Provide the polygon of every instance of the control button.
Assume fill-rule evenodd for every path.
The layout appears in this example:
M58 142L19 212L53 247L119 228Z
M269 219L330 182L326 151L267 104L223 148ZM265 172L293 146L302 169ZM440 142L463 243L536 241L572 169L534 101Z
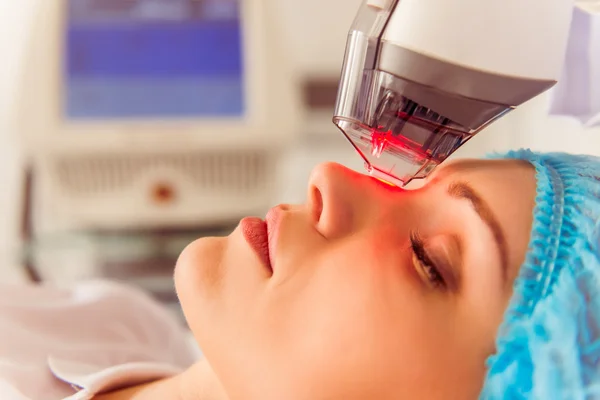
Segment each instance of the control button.
M161 182L156 184L152 187L151 194L152 199L154 203L161 205L166 205L172 203L176 197L174 188L168 183Z

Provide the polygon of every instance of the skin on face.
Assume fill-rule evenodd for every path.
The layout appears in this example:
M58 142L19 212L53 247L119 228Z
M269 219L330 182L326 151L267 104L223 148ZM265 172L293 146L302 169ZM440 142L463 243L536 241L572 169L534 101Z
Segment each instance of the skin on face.
M273 258L273 272L263 264L245 240L239 227L229 237L200 239L186 248L178 262L175 277L177 290L190 328L215 372L231 399L258 400L392 399L405 398L449 399L476 399L483 382L486 358L494 351L495 336L512 293L512 283L525 256L531 228L536 185L534 168L525 162L468 160L451 163L441 168L419 190L404 191L332 163L319 165L311 176L305 205L279 205L280 221Z

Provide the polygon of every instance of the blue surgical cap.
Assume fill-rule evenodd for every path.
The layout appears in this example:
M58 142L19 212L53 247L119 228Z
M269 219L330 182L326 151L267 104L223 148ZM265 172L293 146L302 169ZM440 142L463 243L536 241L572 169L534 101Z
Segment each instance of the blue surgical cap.
M515 282L513 295L498 333L495 354L488 359L488 370L481 397L486 400L509 399L577 400L600 399L600 158L556 153L542 154L522 150L509 153L500 158L525 160L534 165L537 175L537 194L531 238L525 261Z

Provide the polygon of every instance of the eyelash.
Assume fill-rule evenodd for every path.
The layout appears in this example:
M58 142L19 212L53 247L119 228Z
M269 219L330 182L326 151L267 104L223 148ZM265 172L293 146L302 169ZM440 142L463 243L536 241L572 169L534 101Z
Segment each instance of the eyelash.
M423 272L434 287L445 286L445 282L439 270L432 261L425 250L423 241L417 232L412 232L410 236L411 245L414 256Z

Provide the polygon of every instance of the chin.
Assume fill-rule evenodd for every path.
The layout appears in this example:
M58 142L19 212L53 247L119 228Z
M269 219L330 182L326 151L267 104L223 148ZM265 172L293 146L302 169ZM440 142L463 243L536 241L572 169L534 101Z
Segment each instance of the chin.
M228 238L220 238L212 237L198 239L190 244L183 250L178 259L176 264L174 276L175 286L179 297L182 303L204 294L211 296L218 287L223 276L223 265L222 261Z

